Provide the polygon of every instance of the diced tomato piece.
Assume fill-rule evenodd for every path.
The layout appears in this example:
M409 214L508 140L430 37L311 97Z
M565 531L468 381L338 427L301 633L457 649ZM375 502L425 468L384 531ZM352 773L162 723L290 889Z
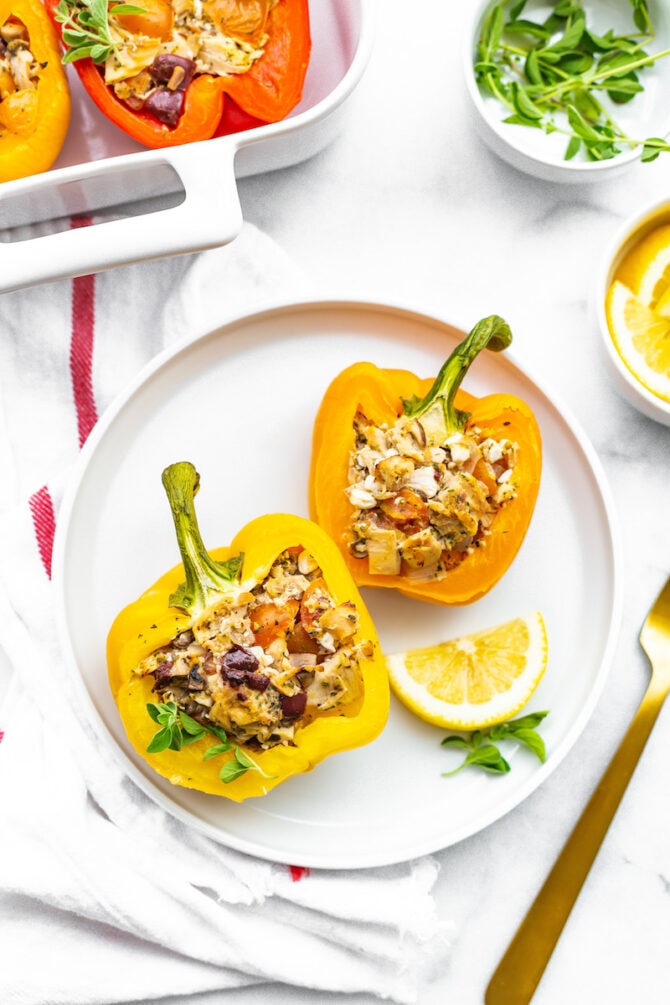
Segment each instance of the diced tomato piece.
M262 604L252 610L250 614L251 625L256 644L264 648L274 641L279 638L285 638L294 625L300 606L297 600L292 599L287 601L280 607L272 603Z

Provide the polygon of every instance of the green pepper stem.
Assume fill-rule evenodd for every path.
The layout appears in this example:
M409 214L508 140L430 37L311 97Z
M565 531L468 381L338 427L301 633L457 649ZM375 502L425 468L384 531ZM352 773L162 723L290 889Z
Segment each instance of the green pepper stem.
M206 550L200 534L194 504L194 498L199 488L199 474L190 462L180 462L169 466L163 471L162 480L170 505L186 579L169 598L169 606L182 609L196 617L221 596L230 593L231 584L238 579L242 563L243 556L239 555L222 563L215 562Z
M497 315L492 315L479 321L468 335L454 350L441 368L431 388L423 399L415 397L403 401L403 415L419 418L434 406L439 405L442 411L447 435L463 431L470 414L454 407L454 398L471 364L479 353L485 348L498 352L507 348L512 340L511 330L506 322Z

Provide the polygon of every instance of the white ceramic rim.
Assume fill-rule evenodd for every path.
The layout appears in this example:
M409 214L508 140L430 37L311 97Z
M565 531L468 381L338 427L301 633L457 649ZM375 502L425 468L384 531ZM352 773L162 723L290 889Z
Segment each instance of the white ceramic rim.
M613 377L629 401L649 417L670 426L670 404L646 389L635 377L625 364L615 347L609 328L605 306L607 293L617 267L628 250L647 233L651 232L664 219L670 224L670 197L645 205L621 224L610 241L598 269L595 287L595 299L594 310L602 342Z

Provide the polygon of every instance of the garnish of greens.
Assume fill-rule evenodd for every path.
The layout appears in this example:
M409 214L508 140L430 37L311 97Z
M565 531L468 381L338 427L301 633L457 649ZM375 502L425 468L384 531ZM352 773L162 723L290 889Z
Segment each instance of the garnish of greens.
M126 3L113 3L108 5L107 0L60 0L55 13L55 20L63 26L61 32L63 43L68 47L62 58L63 64L90 57L95 64L102 64L117 49L117 45L111 35L108 18L109 14L140 14L146 12L143 7Z
M649 13L647 0L631 0L631 30L626 34L616 34L613 28L600 35L588 26L583 0L559 0L553 3L548 17L536 20L524 15L528 0L505 0L491 7L482 24L476 50L475 77L482 90L496 99L511 112L504 122L562 134L568 137L564 160L571 160L581 150L591 162L608 160L627 149L642 148L641 161L653 161L663 151L670 151L670 145L662 137L641 138L628 136L615 121L608 107L627 104L644 90L639 73L670 53L670 48L650 55L645 49L654 39L654 28Z
M230 591L241 571L243 555L239 555L220 563L211 558L202 541L195 512L194 499L199 487L199 476L193 465L187 462L181 462L169 466L163 471L162 480L169 502L186 579L169 598L169 605L180 609L194 617L201 615L210 605ZM220 780L226 784L233 781L248 770L255 770L267 779L271 777L239 746L230 742L224 729L213 723L200 723L179 709L176 702L148 703L146 707L148 714L160 727L147 746L147 753L158 753L167 749L178 750L211 734L219 741L207 749L203 756L204 760L232 751L235 757L226 761L219 773Z
M513 720L495 725L486 730L476 730L467 737L460 735L451 735L444 738L440 744L445 747L468 751L465 758L454 770L442 773L443 777L453 776L468 766L474 766L493 774L506 774L511 770L509 762L504 758L497 744L502 741L514 741L528 748L544 763L546 756L544 741L537 731L537 727L548 714L548 710L528 714Z
M233 781L248 770L258 771L263 777L271 777L244 751L237 745L231 743L223 729L214 724L203 725L179 709L174 701L159 703L148 703L145 707L152 720L160 727L147 746L147 753L159 753L167 749L178 751L184 747L205 737L208 733L213 735L219 742L207 748L203 755L203 760L207 760L232 750L235 756L223 765L219 773L220 780L225 784Z

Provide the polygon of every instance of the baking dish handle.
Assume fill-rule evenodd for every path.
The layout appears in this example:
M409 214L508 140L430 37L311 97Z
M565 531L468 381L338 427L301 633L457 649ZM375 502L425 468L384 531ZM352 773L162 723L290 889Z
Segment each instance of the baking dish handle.
M219 140L142 153L142 171L148 173L145 177L171 175L176 177L170 187L178 191L181 183L183 198L177 205L53 233L0 244L0 292L8 292L41 283L79 276L167 255L199 251L229 243L240 231L243 222L233 164L238 143ZM57 200L67 205L67 193L75 193L83 181L76 168L35 177L22 185L22 198L49 198L48 188L58 188ZM130 155L95 164L85 166L84 182L102 192L107 181L117 188L125 170L134 171L139 167L137 155ZM78 208L77 214L93 215L95 211Z

